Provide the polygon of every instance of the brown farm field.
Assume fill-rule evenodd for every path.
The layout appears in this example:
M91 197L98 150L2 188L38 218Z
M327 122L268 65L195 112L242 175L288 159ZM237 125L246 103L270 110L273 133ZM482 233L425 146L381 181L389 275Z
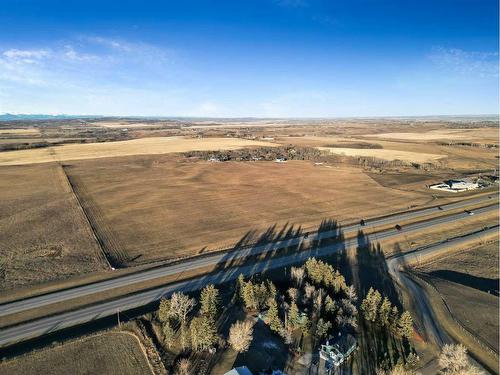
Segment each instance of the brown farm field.
M486 342L498 352L499 333L499 292L498 288L499 260L499 241L489 243L447 256L419 267L418 271L424 273L442 296L455 317L463 325Z
M435 161L446 157L446 155L440 154L431 154L427 153L398 150L376 149L342 148L344 147L317 147L321 150L327 151L331 153L349 156L353 156L372 157L387 160L400 160L408 162L426 163Z
M104 263L99 250L81 210L68 184L61 166L53 164L0 167L0 246L1 268L0 287L4 289L43 282L104 269Z
M82 375L86 374L137 375L152 374L152 371L138 339L131 334L123 333L105 333L43 349L5 361L0 363L0 374L23 374L28 375L43 374L50 375L69 374Z
M316 230L323 219L337 220L342 223L462 198L465 194L452 195L428 190L425 185L460 176L459 169L491 168L497 165L497 150L483 147L459 147L435 143L434 136L450 134L465 140L491 142L495 128L459 129L446 128L439 133L439 124L423 124L421 134L431 134L420 139L396 139L389 137L367 137L372 134L416 133L417 126L393 122L388 123L336 122L295 123L284 121L265 121L225 123L194 123L190 126L177 126L175 122L138 122L117 120L95 124L91 127L77 123L31 124L2 130L7 138L0 142L13 140L13 130L24 134L40 132L48 141L78 139L96 143L74 143L35 149L0 152L0 256L0 286L7 290L48 281L55 281L106 269L99 247L79 203L81 203L106 251L122 266L142 264L156 260L169 260L233 245L242 239L251 243L264 234L269 240L290 230ZM330 147L334 150L350 149L356 156L364 152L377 157L385 153L391 159L405 152L408 160L435 158L446 161L440 169L420 170L410 167L364 168L342 161L315 165L312 161L266 162L235 162L212 163L194 158L188 158L178 153L196 150L224 150L288 144L311 147ZM130 127L126 137L144 137L117 141L123 134L121 129L113 129L116 124ZM148 126L161 128L167 125L172 127L159 133ZM157 136L162 132L171 132L177 136ZM134 124L142 130L133 132Z
M390 137L379 138L365 134L354 134L347 137L343 135L328 135L295 137L277 137L274 142L293 145L326 148L332 153L343 154L350 156L366 156L389 160L399 159L404 161L427 162L433 162L438 161L445 164L448 169L457 170L495 169L498 163L498 148L464 146L453 144L448 144L425 139L426 131L419 133L421 137L402 139L394 139ZM498 128L484 128L466 132L462 130L460 141L483 144L498 144L498 138L494 138L492 134L498 133Z
M271 228L277 233L286 226L305 229L316 229L323 219L332 219L345 222L407 209L410 204L416 206L429 203L432 199L430 192L403 191L382 186L358 168L317 166L305 161L283 163L263 162L236 162L214 163L188 160L182 157L163 155L72 162L65 169L86 210L95 220L99 235L110 252L125 264L186 256L223 246L231 246L244 237L248 240L256 239L258 235Z
M123 141L82 144L67 144L60 146L47 147L42 149L23 150L0 153L0 166L5 165L19 165L74 160L102 158L133 155L154 154L161 154L183 152L197 150L217 150L221 149L230 150L240 148L247 146L272 146L272 143L233 138L204 138L160 137L155 137L151 138L143 138Z

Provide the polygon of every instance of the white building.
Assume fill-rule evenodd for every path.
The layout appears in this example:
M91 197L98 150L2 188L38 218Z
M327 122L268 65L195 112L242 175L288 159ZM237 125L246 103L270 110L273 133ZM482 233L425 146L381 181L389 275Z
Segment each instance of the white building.
M436 190L451 192L460 192L478 189L479 187L479 183L468 180L450 180L438 184L430 185L429 188Z

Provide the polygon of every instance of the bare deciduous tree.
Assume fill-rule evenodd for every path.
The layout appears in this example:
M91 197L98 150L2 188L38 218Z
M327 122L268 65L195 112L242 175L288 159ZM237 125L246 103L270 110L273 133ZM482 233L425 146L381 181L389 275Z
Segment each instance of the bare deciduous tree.
M308 283L306 283L304 287L304 298L305 302L307 302L311 300L315 291L315 287L312 285Z
M289 288L287 291L287 292L289 296L292 301L292 302L296 302L299 296L299 290L295 288Z
M291 267L291 274L292 278L294 281L297 288L300 288L302 285L304 277L305 271L304 267Z
M442 351L439 358L439 365L441 369L441 374L452 375L480 375L484 374L484 372L470 363L467 354L467 350L463 345L459 344L447 344L443 346Z
M192 309L193 309L196 304L196 300L186 295L181 292L176 292L172 294L171 301L170 310L173 317L174 317L183 324L187 323L186 322L187 316Z
M190 371L190 363L189 359L185 358L183 358L177 362L176 370L176 374L179 375L189 375Z
M346 297L353 303L355 303L356 302L358 298L357 295L354 285L348 286L345 290Z
M248 350L250 345L253 338L253 323L250 321L238 321L230 327L229 337L228 341L233 349L238 352L245 352Z

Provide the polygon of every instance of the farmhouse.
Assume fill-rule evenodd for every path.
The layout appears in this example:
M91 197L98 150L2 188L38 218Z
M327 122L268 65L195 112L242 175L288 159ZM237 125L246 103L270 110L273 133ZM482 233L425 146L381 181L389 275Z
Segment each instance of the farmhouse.
M319 352L321 359L325 361L325 367L330 368L333 366L337 367L341 365L352 353L356 349L357 343L356 339L350 334L340 335L337 339L333 340L333 344L329 344L331 340L327 340L326 344L322 345Z

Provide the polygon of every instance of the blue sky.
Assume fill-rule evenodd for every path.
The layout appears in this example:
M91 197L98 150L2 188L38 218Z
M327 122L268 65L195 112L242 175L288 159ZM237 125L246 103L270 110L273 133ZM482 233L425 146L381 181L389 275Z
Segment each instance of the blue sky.
M0 112L27 113L169 116L258 117L315 117L460 114L498 114L498 2L494 0L404 0L382 1L360 0L341 1L297 0L213 1L92 1L43 1L3 0L0 4Z

